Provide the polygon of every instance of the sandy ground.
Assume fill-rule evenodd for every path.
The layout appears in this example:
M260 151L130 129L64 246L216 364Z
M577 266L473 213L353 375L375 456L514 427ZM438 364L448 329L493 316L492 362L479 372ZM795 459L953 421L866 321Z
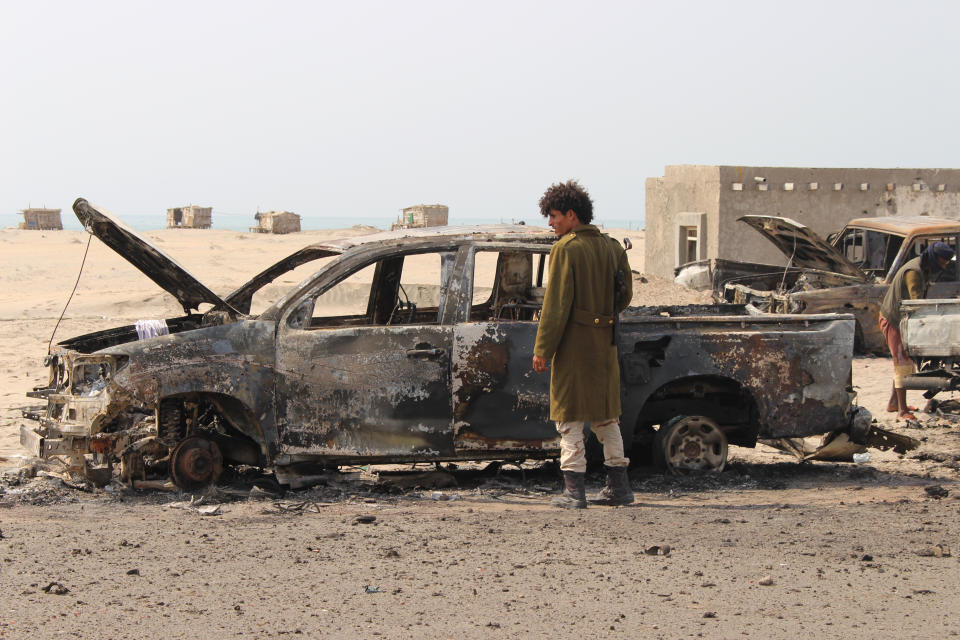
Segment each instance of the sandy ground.
M642 468L632 474L638 502L629 507L562 512L548 506L557 473L551 465L484 469L471 465L427 475L412 489L373 468L345 470L313 489L279 494L267 478L245 476L202 497L162 492L76 491L51 478L17 477L19 408L31 403L23 393L46 380L41 361L53 327L76 279L87 241L83 232L0 232L0 468L9 470L0 485L0 638L92 637L137 639L153 628L165 637L447 638L452 637L711 637L942 638L960 634L956 603L960 574L959 432L949 416L921 414L919 425L896 424L884 410L891 367L888 358L856 358L853 373L860 401L885 425L923 440L921 448L905 456L872 450L869 463L798 463L770 448L732 449L731 463L723 473L681 478L664 478ZM95 239L73 301L56 334L59 339L144 318L176 315L177 303ZM276 237L225 231L175 230L144 234L213 289L222 293L297 248L344 232L313 232ZM678 304L705 300L660 279L637 280L634 304ZM632 238L631 265L642 272L642 232L615 232ZM595 477L587 489L598 491L602 478Z

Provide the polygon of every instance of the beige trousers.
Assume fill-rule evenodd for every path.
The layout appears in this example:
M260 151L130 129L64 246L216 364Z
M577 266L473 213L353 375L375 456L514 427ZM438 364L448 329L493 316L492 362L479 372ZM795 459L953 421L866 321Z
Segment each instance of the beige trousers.
M586 471L586 461L584 439L584 429L585 423L581 421L556 422L556 428L561 437L561 447L560 465L561 471L568 471L582 473ZM591 425L591 429L603 447L605 465L611 467L627 467L630 460L624 457L624 448L618 419L614 418L606 421Z

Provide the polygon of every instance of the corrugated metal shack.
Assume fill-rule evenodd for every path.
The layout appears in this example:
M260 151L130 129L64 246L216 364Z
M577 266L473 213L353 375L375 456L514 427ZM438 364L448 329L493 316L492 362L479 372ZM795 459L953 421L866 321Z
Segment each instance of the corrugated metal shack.
M297 232L301 232L301 216L295 213L286 211L257 212L254 217L258 221L258 225L254 227L250 227L250 231L261 233L284 234Z
M212 227L212 207L203 207L192 205L184 207L179 207L167 209L167 228L185 228L208 229Z
M19 224L19 229L38 230L62 230L61 209L33 208L28 208L21 211L24 217L24 222Z
M420 227L443 226L448 224L448 216L449 208L444 205L437 204L429 205L421 204L402 209L401 215L398 221L392 224L391 229L398 229Z

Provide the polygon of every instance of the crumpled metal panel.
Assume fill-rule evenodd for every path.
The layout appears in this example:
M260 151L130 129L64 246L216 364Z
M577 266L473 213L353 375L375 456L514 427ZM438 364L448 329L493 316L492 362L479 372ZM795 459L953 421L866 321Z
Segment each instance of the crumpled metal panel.
M848 385L851 364L854 324L852 316L808 316L806 321L796 316L747 316L668 318L640 317L631 309L623 316L621 342L625 373L632 371L640 376L625 384L624 418L635 415L651 393L663 386L684 378L709 377L734 381L749 393L755 403L761 437L803 436L818 434L848 425L852 405ZM630 363L637 357L643 358L643 363ZM651 352L649 345L662 346ZM637 344L646 347L635 352Z
M832 288L813 289L779 296L775 311L786 313L803 313L810 314L835 312L852 313L856 318L859 329L860 348L866 352L885 356L889 354L885 338L879 328L878 321L879 307L889 285L869 284L844 286L826 285Z
M779 434L804 432L817 433L822 431L825 424L843 424L844 413L850 399L844 389L844 377L830 370L834 363L825 358L805 359L785 340L782 331L770 335L738 335L733 340L727 337L705 336L701 344L710 355L720 374L738 380L750 390L761 417L762 431L772 437ZM831 383L843 393L831 393Z
M403 457L416 454L426 458L453 455L450 394L448 383L452 328L435 326L382 326L308 331L298 330L282 331L278 339L278 406L282 452L288 455L308 454L339 457L394 456Z
M804 225L790 218L759 215L746 215L737 219L754 228L772 242L794 266L838 273L854 277L862 281L868 277L857 265L852 263L838 250Z
M549 418L549 375L533 373L531 365L537 325L533 322L484 322L459 324L455 329L452 377L455 443L458 450L491 449L495 450L554 449L559 446L558 434Z
M230 306L188 272L172 258L150 243L110 214L82 198L78 198L73 205L74 212L86 230L96 236L139 269L144 274L177 299L187 313L204 302L219 307L228 308Z
M904 300L901 306L902 317L900 327L901 332L908 354L915 357L953 357L960 356L960 299L926 299L924 300Z
M273 397L274 373L273 338L274 326L270 323L248 320L196 331L166 336L141 343L133 343L105 350L101 353L123 353L131 355L129 365L118 373L107 387L109 401L93 427L108 423L122 412L132 407L138 407L153 411L161 398L200 393L232 398L245 405L257 419L258 425L236 425L257 443L265 454L275 449Z

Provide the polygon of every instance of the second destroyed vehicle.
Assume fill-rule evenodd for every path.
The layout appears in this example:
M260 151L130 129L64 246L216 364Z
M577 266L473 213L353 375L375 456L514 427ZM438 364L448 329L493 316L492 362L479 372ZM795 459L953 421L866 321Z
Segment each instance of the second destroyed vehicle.
M534 373L530 366L553 234L523 226L408 229L304 247L222 299L109 214L80 198L73 207L84 226L179 300L186 315L113 328L65 340L48 356L49 383L29 394L46 404L24 413L35 422L21 427L21 443L38 457L62 457L95 481L106 482L114 472L129 482L169 475L177 486L188 490L215 481L226 464L273 468L281 481L343 464L425 461L545 459L559 457L557 433L549 419L549 376ZM802 437L846 430L856 442L877 437L868 413L855 407L850 386L854 323L852 315L751 315L743 304L699 307L631 308L622 314L619 334L625 443L636 460L652 457L668 470L722 469L730 444L751 447L761 438ZM320 269L258 314L251 313L251 299L281 275L316 260Z
M924 397L931 401L940 391L960 391L960 299L945 299L902 300L900 328L907 354L913 359L917 370L904 379L904 387L909 389L925 390ZM927 408L934 409L939 403L935 401Z
M754 228L776 245L789 261L786 267L720 260L709 260L692 263L678 268L677 281L698 288L712 288L716 300L734 303L748 303L763 311L774 313L852 313L857 319L855 338L857 351L887 355L887 345L878 325L879 307L892 279L901 266L921 253L931 242L944 241L956 251L960 234L960 221L918 216L862 218L853 220L826 242L805 226L789 218L749 215L738 219ZM960 277L954 260L931 284L928 298L951 298L960 294Z

